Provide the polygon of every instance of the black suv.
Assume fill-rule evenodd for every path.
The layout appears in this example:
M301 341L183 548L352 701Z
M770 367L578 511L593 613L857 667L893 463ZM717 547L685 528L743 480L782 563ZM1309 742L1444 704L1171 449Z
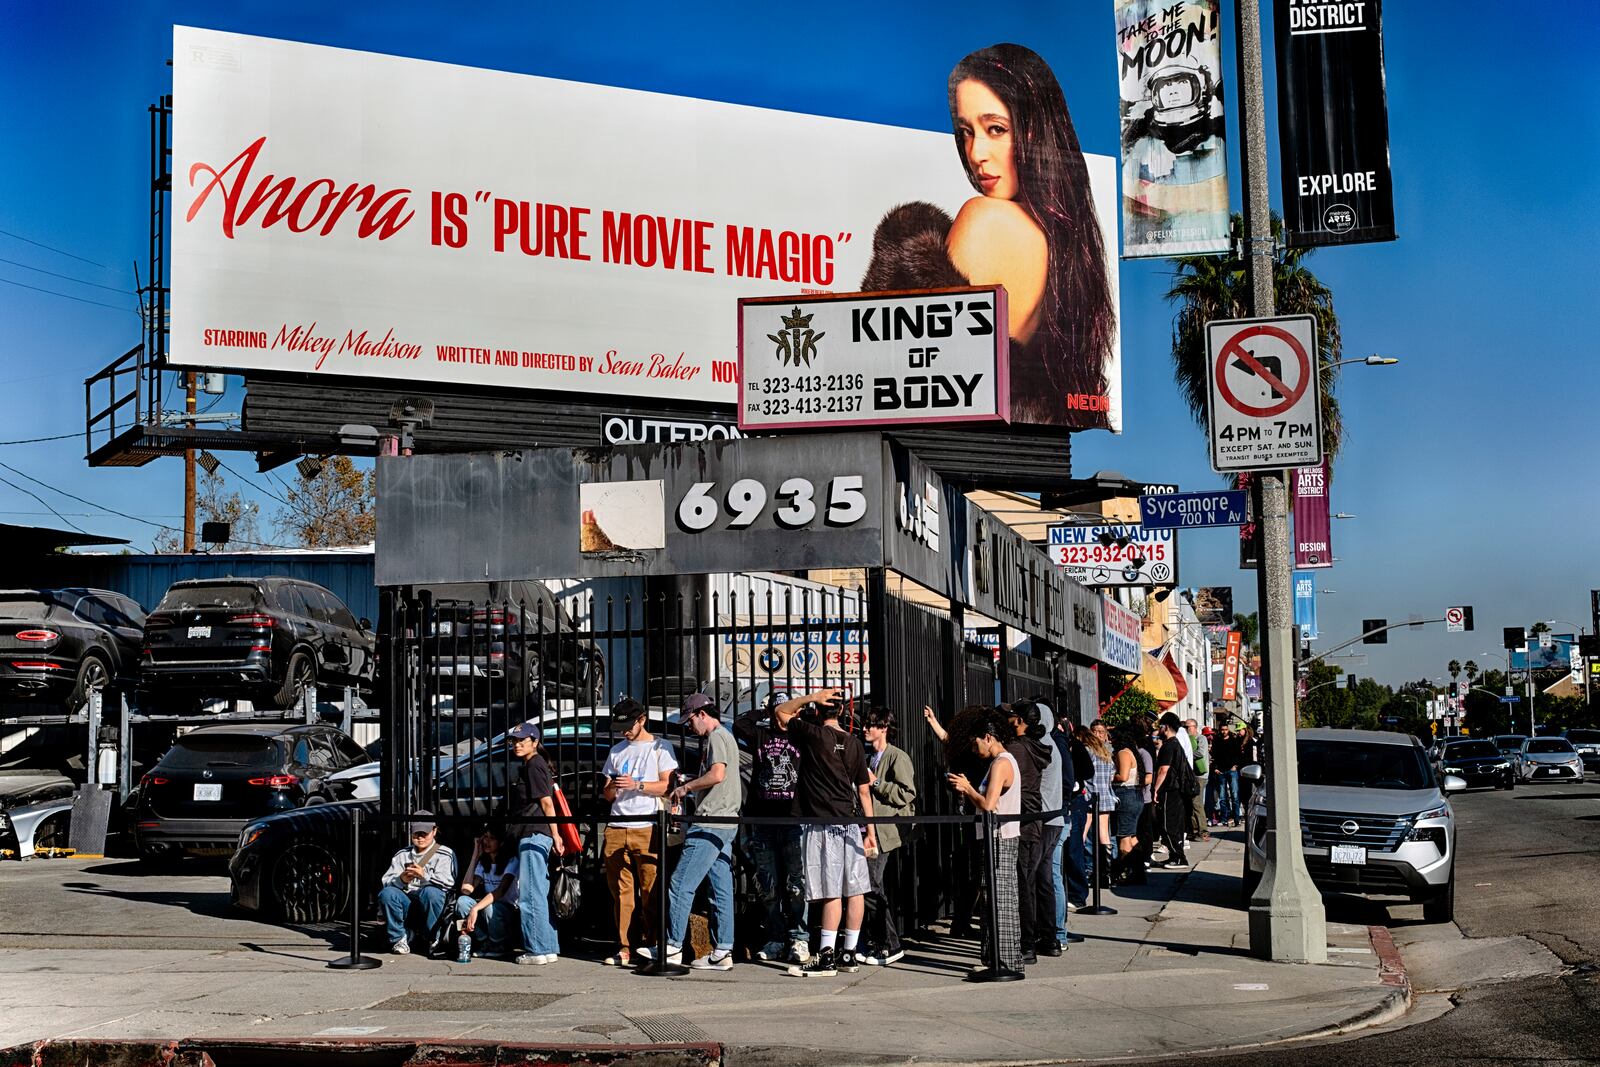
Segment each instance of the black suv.
M1488 786L1508 790L1516 788L1516 776L1511 757L1487 739L1458 739L1443 745L1435 762L1435 771L1440 775L1454 775L1463 779L1469 787Z
M431 593L435 609L422 644L423 674L432 675L439 694L452 696L456 707L503 704L532 712L543 708L545 699L571 699L579 708L604 706L606 666L603 654L586 638L579 637L577 625L544 584L533 580L418 587L418 594Z
M278 577L191 580L172 585L145 623L141 684L145 707L165 701L241 696L279 708L296 707L310 684L371 686L375 642L368 620L358 620L333 593L313 583Z
M55 702L74 712L83 705L91 690L131 685L138 668L144 612L134 601L120 594L100 589L65 588L0 590L0 692L9 697Z
M345 733L328 725L231 725L205 726L182 736L140 780L136 797L132 799L134 839L140 858L149 862L185 854L224 855L232 853L244 824L265 815L346 798L337 780L330 780L333 773L368 759L363 749Z

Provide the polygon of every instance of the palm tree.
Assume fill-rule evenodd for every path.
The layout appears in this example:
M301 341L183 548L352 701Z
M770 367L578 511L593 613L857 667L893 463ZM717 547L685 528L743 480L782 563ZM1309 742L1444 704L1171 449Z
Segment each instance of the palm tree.
M1474 660L1467 660L1464 665L1464 673L1466 674L1469 690L1481 672L1479 667Z
M1177 257L1167 300L1179 306L1174 319L1172 350L1176 380L1195 420L1205 426L1207 404L1207 351L1205 326L1208 321L1249 317L1249 292L1245 277L1245 264L1236 251L1220 256ZM1277 311L1278 315L1309 314L1317 320L1320 374L1318 382L1325 449L1330 467L1342 444L1342 420L1335 390L1342 347L1340 329L1331 291L1302 265L1311 248L1284 248L1280 242L1281 221L1275 214L1271 222L1275 242L1274 275ZM1233 249L1243 249L1241 216L1232 216Z
M1452 659L1447 665L1447 671L1453 682L1457 680L1458 676L1462 673L1462 665L1459 661Z

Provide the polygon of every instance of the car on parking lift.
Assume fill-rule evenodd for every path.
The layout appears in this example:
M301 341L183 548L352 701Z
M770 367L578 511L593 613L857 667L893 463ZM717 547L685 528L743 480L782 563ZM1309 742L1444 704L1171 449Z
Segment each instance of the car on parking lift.
M1564 736L1573 746L1580 758L1586 773L1600 774L1600 730L1592 729L1574 728L1566 731Z
M1433 761L1436 773L1441 776L1452 775L1462 778L1469 787L1492 787L1500 789L1514 789L1517 779L1513 759L1489 741L1481 739L1458 738L1443 746Z
M187 855L230 855L244 825L267 814L349 798L334 777L338 771L366 759L365 751L338 728L320 724L292 725L231 723L201 727L179 737L159 762L140 778L135 795L130 800L135 847L141 860L154 863Z
M1531 737L1524 742L1516 758L1519 778L1524 782L1558 780L1583 782L1585 778L1584 764L1572 741L1561 737Z
M1444 924L1454 917L1456 820L1445 794L1466 788L1457 775L1436 779L1423 746L1411 735L1389 732L1317 728L1300 730L1296 735L1302 843L1309 875L1324 895L1343 893L1401 897L1422 905L1427 922ZM1267 864L1265 845L1270 788L1257 788L1247 814L1242 896L1247 906ZM1263 768L1255 764L1244 769L1246 777L1260 779Z
M73 713L82 707L91 691L116 687L131 688L139 668L144 613L137 603L119 593L93 588L0 589L0 694L13 699L53 703Z
M51 773L0 773L0 859L23 859L67 847L76 787L70 779Z
M172 585L145 621L141 674L141 707L159 708L173 703L192 704L214 697L242 697L280 709L298 707L309 685L370 687L375 643L368 620L358 620L335 594L313 583L279 577L188 580Z

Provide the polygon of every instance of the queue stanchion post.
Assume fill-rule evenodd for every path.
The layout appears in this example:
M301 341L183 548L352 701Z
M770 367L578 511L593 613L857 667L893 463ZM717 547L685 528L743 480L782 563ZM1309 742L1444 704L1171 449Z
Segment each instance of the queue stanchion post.
M636 970L635 974L657 977L674 977L686 975L691 970L680 962L674 963L669 960L668 955L670 950L668 942L670 873L668 837L671 816L667 807L663 806L658 813L657 826L659 841L658 869L655 887L657 904L655 958Z
M327 966L333 969L366 970L377 969L382 965L379 959L362 956L360 944L360 919L362 892L360 856L361 811L360 806L353 806L352 811L351 834L352 840L350 874L350 951L348 957L330 961Z
M982 818L984 831L989 927L987 940L989 949L985 967L971 971L965 977L966 981L983 983L1017 981L1025 978L1024 972L1005 967L1000 959L999 936L999 909L997 893L998 847L998 823L993 812L983 811Z
M1100 842L1099 819L1099 794L1091 793L1091 806L1090 817L1093 830L1092 867L1092 904L1088 907L1079 909L1075 914L1082 915L1114 915L1118 913L1116 909L1102 904L1102 884L1104 879L1101 868L1104 845Z

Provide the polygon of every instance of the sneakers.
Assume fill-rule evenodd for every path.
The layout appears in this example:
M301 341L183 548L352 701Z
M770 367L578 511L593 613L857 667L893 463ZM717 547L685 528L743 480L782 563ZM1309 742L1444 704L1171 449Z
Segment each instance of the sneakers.
M842 950L837 953L836 964L836 971L846 973L855 973L859 971L861 960L856 950Z
M732 950L722 950L713 952L706 956L697 958L690 963L691 969L729 971L733 970Z
M559 958L557 954L544 954L522 953L517 956L513 962L518 965L527 966L541 966L553 963Z
M1036 947L1036 951L1038 955L1050 957L1058 957L1062 955L1063 951L1061 944L1055 940L1051 940L1040 943Z
M682 951L680 947L668 946L667 962L672 964L681 963L682 959ZM646 961L654 961L656 957L655 949L651 947L641 947L636 950L639 957Z
M788 950L788 959L792 962L804 965L812 958L808 943L803 940L795 940L790 943Z
M831 977L837 975L838 969L836 965L835 952L833 948L823 948L809 959L806 964L789 966L787 973L791 976L806 978L815 977Z
M1188 869L1190 865L1186 861L1174 859L1157 865L1160 869Z
M890 966L904 958L905 954L904 949L898 949L891 953L887 953L879 949L859 957L861 962L869 966L884 967Z
M403 938L394 942L391 948L391 954L399 956L409 955L411 951L408 939Z
M780 941L770 941L763 946L755 953L757 960L768 961L779 961L785 959L788 953L785 944Z
M607 957L602 961L603 965L626 967L632 966L632 958L628 949L623 948L613 955Z

